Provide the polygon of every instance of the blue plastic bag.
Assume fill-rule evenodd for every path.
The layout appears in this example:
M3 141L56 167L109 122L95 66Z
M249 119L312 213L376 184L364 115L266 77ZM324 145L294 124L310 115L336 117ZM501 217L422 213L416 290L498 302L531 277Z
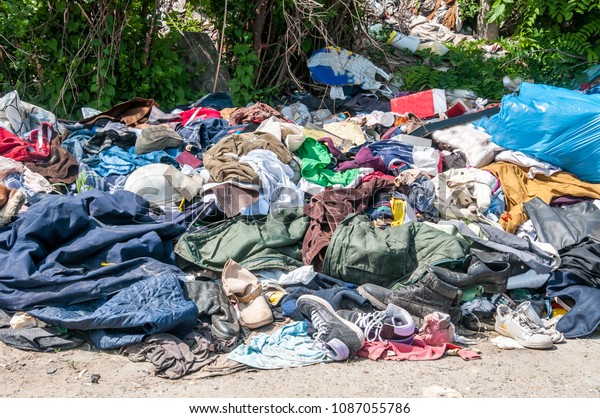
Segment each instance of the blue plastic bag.
M518 96L508 95L503 98L500 112L489 119L482 120L480 124L492 137L493 142L508 149L521 151L558 166L564 170L578 176L581 180L596 183L600 182L600 95L587 95L577 91L537 84L523 83Z
M362 56L341 48L333 46L315 50L307 62L312 78L316 81L328 85L334 86L353 85L360 86L365 90L377 90L384 84L376 79L377 74L386 81L391 80L391 75L387 73Z

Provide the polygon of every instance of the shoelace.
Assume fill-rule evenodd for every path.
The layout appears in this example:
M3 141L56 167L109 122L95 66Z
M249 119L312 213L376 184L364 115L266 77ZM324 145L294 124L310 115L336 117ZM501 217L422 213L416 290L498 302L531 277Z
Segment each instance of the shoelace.
M382 322L386 315L386 311L378 311L380 312L369 313L363 314L355 324L364 330L365 337L367 341L371 342L377 340L384 342L380 335L383 326L383 322ZM373 332L373 337L370 337L371 332Z
M517 317L517 319L520 325L526 328L528 332L532 333L539 333L543 334L544 330L542 329L527 315L523 312L517 310L512 313Z
M322 317L318 313L316 309L311 312L311 321L316 331L312 336L314 340L313 346L325 351L331 351L327 345L321 338L321 337L328 332L328 326Z
M554 342L560 342L564 341L564 336L559 332L554 329L548 328L545 326L541 326L536 323L523 309L517 308L515 312L519 313L519 317L524 317L526 322L528 323L529 328L535 328L531 331L534 333L538 333L550 336Z

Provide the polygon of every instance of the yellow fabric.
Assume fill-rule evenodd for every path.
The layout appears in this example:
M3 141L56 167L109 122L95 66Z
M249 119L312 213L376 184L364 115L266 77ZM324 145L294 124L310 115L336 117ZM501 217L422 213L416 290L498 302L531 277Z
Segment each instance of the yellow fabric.
M518 227L528 219L522 204L537 197L549 204L554 197L564 196L587 197L596 199L600 198L600 185L581 181L573 174L565 172L558 172L551 176L538 175L533 179L528 177L528 168L523 168L511 163L503 162L496 162L481 168L489 171L500 180L505 196L506 207L507 213L502 215L499 223L507 232L514 233Z
M393 221L390 226L398 226L403 224L406 213L406 204L402 199L392 198L391 201L391 206L393 217Z

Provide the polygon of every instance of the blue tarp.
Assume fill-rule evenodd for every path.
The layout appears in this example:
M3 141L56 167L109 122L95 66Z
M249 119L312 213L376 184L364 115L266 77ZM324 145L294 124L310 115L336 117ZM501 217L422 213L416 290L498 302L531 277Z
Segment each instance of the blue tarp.
M584 181L593 182L600 182L600 95L587 95L577 91L537 84L522 83L519 95L508 95L503 98L500 112L489 119L484 119L480 124L492 137L493 142L508 149L521 151L558 166L564 170L574 174Z

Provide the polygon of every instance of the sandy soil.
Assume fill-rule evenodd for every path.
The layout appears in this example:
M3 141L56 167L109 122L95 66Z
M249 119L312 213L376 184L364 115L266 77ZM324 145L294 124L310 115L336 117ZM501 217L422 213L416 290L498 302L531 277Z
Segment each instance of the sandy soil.
M363 359L284 370L238 372L232 375L199 379L192 374L176 381L171 381L154 376L153 366L149 363L134 363L118 353L100 352L87 348L55 353L31 353L10 348L0 343L0 396L5 397L257 397L410 397L435 396L434 385L454 389L463 397L587 397L600 398L600 332L587 339L571 340L548 351L522 350L500 350L484 339L477 346L482 350L482 359L468 362L454 356L427 362L376 362ZM91 375L101 375L96 384L91 382Z

